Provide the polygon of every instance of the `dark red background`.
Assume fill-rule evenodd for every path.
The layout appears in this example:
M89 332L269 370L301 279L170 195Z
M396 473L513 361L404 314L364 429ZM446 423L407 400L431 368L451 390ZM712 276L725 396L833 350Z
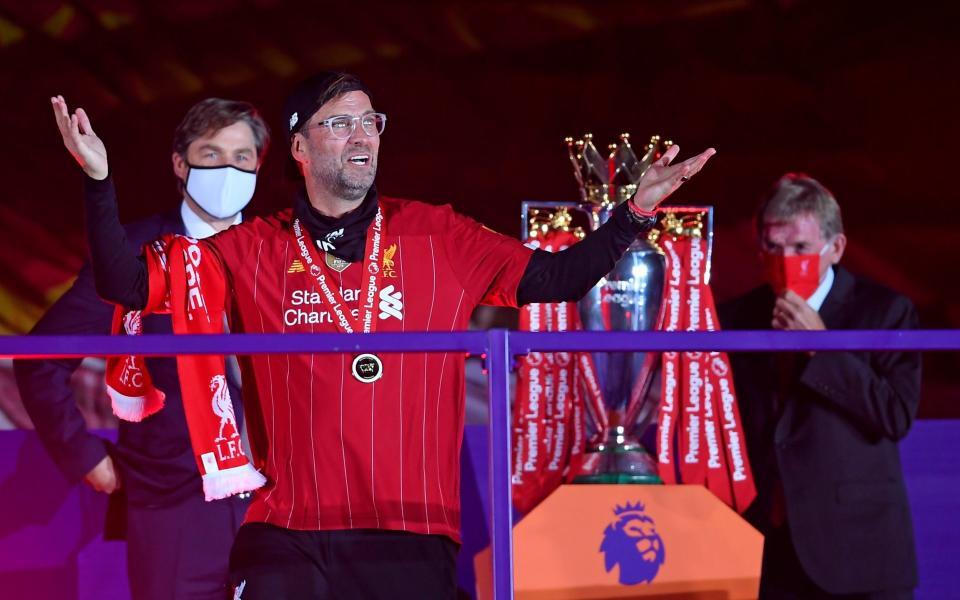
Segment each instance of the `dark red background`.
M832 189L843 207L850 243L845 265L910 296L919 306L925 328L960 328L956 171L960 59L956 3L839 2L828 0L698 0L536 3L343 3L220 0L215 2L106 0L73 2L0 0L0 69L3 190L0 194L0 328L13 334L29 326L84 255L79 172L62 147L49 108L48 96L62 92L71 106L84 106L107 144L126 219L136 219L179 202L170 164L170 133L188 106L210 95L252 100L279 134L281 101L294 82L320 68L356 71L373 89L375 106L390 116L380 155L379 187L390 195L450 203L500 231L518 234L520 200L575 200L577 194L562 138L591 131L603 145L624 130L641 139L655 132L676 140L685 157L710 145L720 151L704 172L684 187L676 202L715 205L717 223L713 285L720 300L747 289L759 281L749 217L759 194L784 171L805 170ZM959 416L960 362L955 354L927 355L922 415ZM252 211L267 212L288 205L289 187L283 180L284 142L280 133L262 173Z

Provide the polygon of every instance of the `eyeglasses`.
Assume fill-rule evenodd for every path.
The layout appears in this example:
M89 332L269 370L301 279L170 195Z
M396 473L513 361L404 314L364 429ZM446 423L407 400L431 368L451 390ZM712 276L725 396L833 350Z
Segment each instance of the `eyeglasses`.
M385 128L386 120L386 115L382 113L369 113L359 116L352 116L344 115L334 116L305 127L304 129L322 126L326 126L334 137L340 139L347 139L354 133L358 120L365 134L370 137L382 134Z

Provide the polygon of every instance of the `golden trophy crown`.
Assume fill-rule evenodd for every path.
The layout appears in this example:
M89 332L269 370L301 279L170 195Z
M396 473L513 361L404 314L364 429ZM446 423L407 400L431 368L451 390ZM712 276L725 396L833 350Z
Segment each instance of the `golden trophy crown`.
M636 192L637 184L650 165L661 157L666 150L674 143L669 140L661 140L660 135L653 135L644 147L642 158L638 158L631 145L629 132L620 134L618 141L608 146L609 155L605 159L593 143L593 135L589 133L577 140L571 137L565 139L569 155L580 190L581 201L609 208L629 198Z

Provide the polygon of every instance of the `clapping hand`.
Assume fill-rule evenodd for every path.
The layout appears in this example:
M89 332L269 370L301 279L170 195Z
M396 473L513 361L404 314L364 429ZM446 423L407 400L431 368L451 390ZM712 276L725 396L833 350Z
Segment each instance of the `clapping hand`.
M788 288L783 294L776 299L773 312L771 324L772 328L787 331L817 331L827 330L818 312L813 309L803 298ZM816 352L808 351L808 356L813 356Z
M777 298L775 302L771 325L775 329L793 331L808 331L825 330L826 328L820 316L801 296L788 289L781 296Z

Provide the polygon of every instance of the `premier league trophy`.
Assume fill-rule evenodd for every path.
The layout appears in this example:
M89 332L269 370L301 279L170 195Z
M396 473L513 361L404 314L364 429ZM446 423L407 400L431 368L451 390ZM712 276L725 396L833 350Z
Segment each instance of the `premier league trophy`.
M644 448L638 439L657 418L657 402L647 394L660 353L640 352L606 352L593 355L606 414L607 430L598 432L600 439L588 446L584 469L575 481L583 483L660 483L655 459ZM643 331L656 329L663 297L664 259L657 249L642 238L635 240L614 267L579 303L579 311L584 329L599 331ZM629 142L629 134L623 133L617 143L609 145L609 158L604 159L594 145L589 134L580 140L567 139L568 149L580 190L583 210L589 214L591 228L595 229L606 222L615 206L631 197L636 191L637 183L648 168L672 143L653 136L645 147L643 156L638 159Z
M596 377L583 377L591 382L585 409L591 423L586 454L575 478L577 483L660 483L655 457L639 442L658 418L658 394L650 394L651 383L660 366L661 352L605 352L591 354L592 363L587 370ZM657 329L664 297L665 261L659 242L663 236L689 237L693 230L707 242L707 272L712 242L711 211L709 207L670 207L662 210L657 224L646 237L635 240L614 267L578 304L583 329L597 331L645 331ZM631 146L629 134L623 133L604 158L588 133L581 140L566 139L569 155L580 190L580 202L524 202L521 215L524 239L531 240L549 231L577 231L575 214L585 218L587 229L594 230L607 221L616 205L632 197L643 174L673 143L658 136L651 137L639 158ZM691 219L697 219L696 227L680 227Z

